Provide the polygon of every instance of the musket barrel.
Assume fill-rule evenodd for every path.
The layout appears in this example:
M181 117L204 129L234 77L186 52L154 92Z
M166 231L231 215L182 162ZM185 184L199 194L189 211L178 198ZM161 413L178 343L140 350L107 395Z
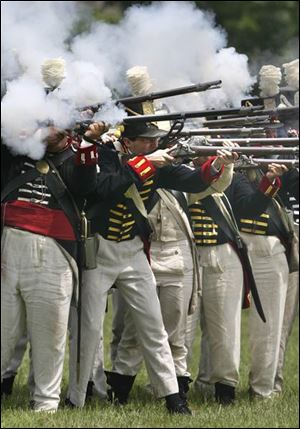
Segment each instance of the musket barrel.
M212 129L208 128L194 129L187 130L183 129L179 134L178 132L178 136L187 137L195 136L218 135L242 135L240 136L247 135L245 136L252 135L265 135L265 130L263 127L249 128L244 127L244 128L223 128Z
M187 157L196 156L200 156L215 155L218 150L222 150L226 149L239 154L252 155L269 155L282 154L295 155L299 153L299 149L296 147L246 147L228 148L224 148L224 146L210 146L186 145L188 150L186 152L184 147L180 153L180 149L177 153L175 147L174 153L170 152L172 156L176 157L189 156Z
M200 92L212 89L220 88L221 80L206 82L172 89L158 92L155 92L140 96L134 96L117 99L115 103L138 103L146 101L169 97L186 94L196 92Z
M270 117L267 115L263 115L265 116L254 116L238 117L226 119L207 120L203 122L203 126L208 127L220 127L228 125L243 125L241 126L250 125L262 125L271 123Z
M264 165L268 165L273 163L282 164L288 166L295 166L293 167L299 166L299 160L297 159L275 159L269 158L271 159L263 158L251 158L251 161L257 164Z
M257 106L249 108L237 108L217 110L203 110L199 111L177 112L165 114L153 115L145 115L126 117L123 121L125 124L143 122L155 122L172 120L189 119L205 117L209 117L213 116L213 117L221 115L226 115L232 113L237 113L241 115L247 115L250 111L254 111L258 108L261 108L261 106ZM269 119L269 116L265 116L266 119Z
M290 107L282 108L266 109L262 108L255 111L251 111L249 112L249 116L254 115L260 116L261 115L275 116L280 118L281 117L289 116L290 117L294 116L295 118L298 116L299 112L299 107L297 106L294 106ZM226 118L234 118L236 114L229 115L228 117L226 114ZM225 117L223 118L220 114L220 119L225 119Z
M290 137L292 138L230 138L231 141L237 143L241 145L277 145L294 146L299 145L299 138L294 138ZM208 139L210 138L206 139L207 143L215 145L221 144L227 139L219 139L221 138L213 139Z
M238 170L241 169L262 168L260 167L267 166L273 163L284 165L290 168L294 168L299 167L299 160L297 159L276 159L268 158L270 159L262 158L257 158L249 157L251 158L243 159L239 160L234 163L234 169Z

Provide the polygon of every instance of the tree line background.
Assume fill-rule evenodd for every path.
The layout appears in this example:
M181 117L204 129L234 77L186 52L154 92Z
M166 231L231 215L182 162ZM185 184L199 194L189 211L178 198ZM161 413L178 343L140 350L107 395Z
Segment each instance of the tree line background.
M228 46L232 46L236 48L237 52L246 54L249 58L250 66L257 68L268 62L272 64L280 66L284 61L290 61L298 56L299 42L299 1L194 1L198 8L212 12L215 16L216 24L226 30L228 38ZM147 5L153 3L149 1L85 1L92 9L92 14L95 20L101 20L112 23L117 23L122 17L127 8L135 4Z

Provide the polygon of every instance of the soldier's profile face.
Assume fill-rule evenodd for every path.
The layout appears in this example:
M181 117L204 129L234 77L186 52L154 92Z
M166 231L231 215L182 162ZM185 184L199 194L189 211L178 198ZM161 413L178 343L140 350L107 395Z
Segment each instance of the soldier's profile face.
M157 149L158 144L158 140L159 139L155 138L137 137L134 139L126 139L125 143L132 153L137 154L146 154L151 152Z

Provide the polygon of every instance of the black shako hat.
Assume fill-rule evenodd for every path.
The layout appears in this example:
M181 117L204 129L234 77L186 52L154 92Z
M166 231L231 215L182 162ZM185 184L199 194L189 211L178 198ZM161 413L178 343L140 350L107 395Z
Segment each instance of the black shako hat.
M133 138L139 137L150 138L159 138L164 137L167 133L167 131L162 130L158 128L158 127L155 123L138 122L136 123L124 124L124 130L122 133L122 137ZM151 111L145 113L145 106L142 105L145 103L133 103L127 102L123 104L125 108L130 117L135 116L135 114L141 115L148 114L155 114Z
M159 138L164 137L167 133L166 131L162 130L161 130L155 125L151 123L134 123L130 124L125 124L123 134L122 132L122 137L133 138L139 137L148 138Z

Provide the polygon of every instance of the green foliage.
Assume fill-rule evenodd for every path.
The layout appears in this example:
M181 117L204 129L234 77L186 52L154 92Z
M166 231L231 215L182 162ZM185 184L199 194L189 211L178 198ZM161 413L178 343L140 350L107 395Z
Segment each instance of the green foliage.
M229 46L234 46L240 52L248 54L252 54L258 50L270 50L275 53L279 54L283 54L289 41L298 36L299 28L298 20L299 12L299 3L295 1L202 1L196 1L199 8L214 11L217 23L224 27L228 34L228 42Z
M225 29L228 35L228 46L234 46L238 52L244 53L248 55L252 55L260 51L270 51L274 54L283 55L289 47L290 43L298 38L299 28L299 1L196 1L195 3L200 9L210 11L215 15L216 23ZM127 8L133 5L139 4L144 6L153 3L148 1L109 1L105 2L101 2L101 9L95 8L95 18L112 22L116 22L120 19Z
M299 381L298 377L299 369L298 353L299 327L296 319L288 347L284 374L285 378L285 387L284 394L280 397L265 401L257 400L250 403L247 391L248 387L247 383L249 367L249 360L247 326L248 314L245 310L243 314L241 367L240 372L240 384L238 388L236 405L228 407L222 407L211 401L206 401L192 390L189 394L189 402L194 414L192 417L178 416L170 416L165 409L164 401L156 401L145 388L147 381L147 376L144 368L138 375L128 405L124 407L116 408L105 402L94 399L83 410L71 410L63 407L55 414L38 413L34 414L28 407L28 393L26 384L28 371L28 356L17 376L15 389L13 395L2 404L1 421L1 428L37 428L41 427L54 428L123 428L138 427L177 428L181 427L190 428L232 428L236 427L245 428L298 428L299 392ZM109 350L109 344L111 333L111 304L105 323L105 346L106 362L108 362ZM193 359L191 365L192 378L196 378L199 359L199 345L200 337L199 333L194 345ZM66 394L68 375L68 357L66 356L62 393L62 401Z

